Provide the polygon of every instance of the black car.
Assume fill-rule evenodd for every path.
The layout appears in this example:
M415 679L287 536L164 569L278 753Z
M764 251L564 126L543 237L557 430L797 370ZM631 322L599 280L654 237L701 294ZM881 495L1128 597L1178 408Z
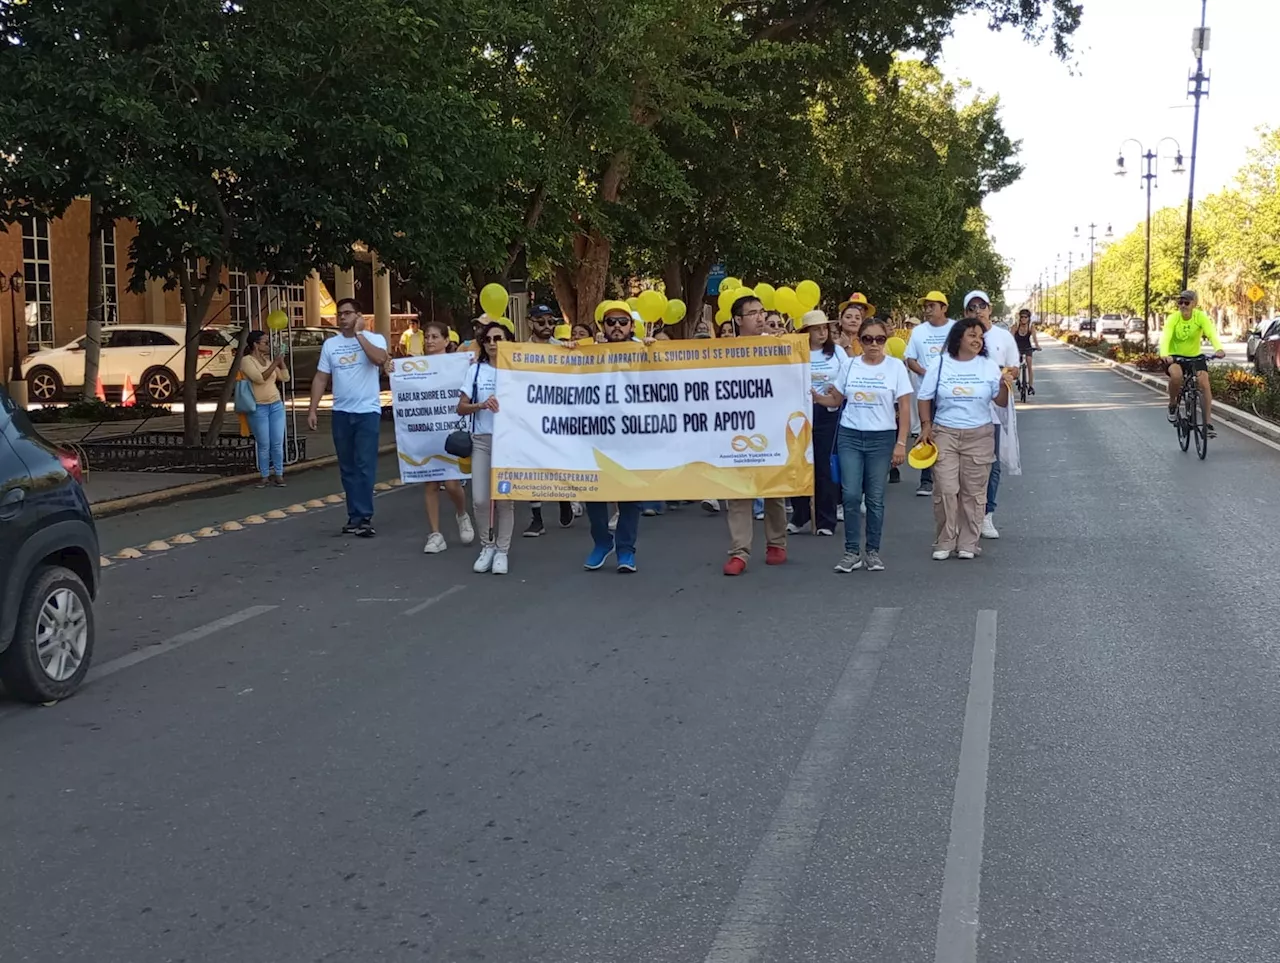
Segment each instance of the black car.
M24 413L0 387L0 679L9 695L30 702L50 702L70 696L88 673L95 638L94 605L99 583L99 546L89 503L81 486L82 468L78 456L48 443L34 429Z
M1096 320L1086 319L1080 322L1079 331L1083 334L1094 334L1097 329L1097 324Z

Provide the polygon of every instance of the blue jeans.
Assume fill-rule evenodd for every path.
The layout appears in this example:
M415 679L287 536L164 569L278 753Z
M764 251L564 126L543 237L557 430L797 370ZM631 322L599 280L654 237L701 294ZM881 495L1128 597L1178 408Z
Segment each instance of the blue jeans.
M608 526L610 511L610 504L605 502L587 502L584 508L590 523L591 534L595 545L602 547L614 545L618 553L635 552L641 508L641 502L621 502L617 504L618 512L618 523L615 532L610 532Z
M348 413L334 410L332 414L332 434L342 483L346 498L349 523L355 524L372 519L374 512L373 499L379 443L380 413Z
M997 423L994 428L994 449L995 459L992 465L987 487L986 504L985 510L987 514L993 514L996 509L998 489L1001 475L1001 466L1000 459L1001 439L1002 429Z
M284 406L282 400L266 404L258 404L254 412L247 417L255 442L258 468L262 477L267 478L272 472L283 477L285 414Z
M880 551L884 517L884 497L893 449L897 439L897 430L861 431L842 426L838 429L837 450L840 466L844 513L845 551L857 555L860 550L860 508L864 495L866 503L866 551Z

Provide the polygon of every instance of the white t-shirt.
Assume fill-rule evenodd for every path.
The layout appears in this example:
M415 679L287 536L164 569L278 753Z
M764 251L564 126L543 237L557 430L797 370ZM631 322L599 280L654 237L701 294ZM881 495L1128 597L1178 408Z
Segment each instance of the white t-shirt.
M843 370L849 362L849 356L838 344L829 358L822 349L811 349L811 387L816 393L825 393L832 387L839 388L843 382Z
M461 388L462 393L468 396L471 402L477 404L482 403L494 395L496 388L497 368L486 362L473 361L469 367ZM477 435L494 433L494 411L482 410L475 413L472 433Z
M934 421L940 426L957 429L980 428L990 423L993 400L999 392L1001 377L1001 368L988 358L978 356L968 361L961 361L943 353L929 368L921 383L918 398L922 401L937 400Z
M905 359L913 360L923 368L927 369L933 361L942 353L947 338L954 324L953 320L947 320L943 325L935 326L927 322L918 323L912 330L905 353Z
M843 376L842 394L847 399L840 423L842 427L863 431L888 431L897 429L896 402L905 395L911 394L913 390L905 364L897 358L887 356L877 365L868 364L862 355L849 360Z
M356 414L380 413L380 367L369 360L357 338L339 334L323 342L317 370L330 375L333 400L333 410ZM382 335L372 332L360 332L372 346L386 350L386 342Z
M1015 340L1011 332L1006 329L993 325L991 329L987 331L984 337L989 359L1001 368L1008 367L1020 367L1020 354ZM991 419L992 423L999 425L1000 421L997 408L993 403L991 407Z

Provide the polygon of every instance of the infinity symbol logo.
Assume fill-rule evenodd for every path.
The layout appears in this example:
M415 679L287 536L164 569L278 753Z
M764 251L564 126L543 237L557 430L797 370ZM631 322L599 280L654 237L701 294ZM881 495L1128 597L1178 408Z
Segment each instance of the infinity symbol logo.
M356 353L347 356L339 357L336 360L339 365L343 365L355 363L360 355Z
M854 400L858 402L874 402L878 400L875 393L858 391L854 393Z
M744 452L749 449L754 452L761 452L765 451L768 445L768 441L766 437L760 434L755 434L749 437L744 435L735 436L730 443L734 451L739 452Z
M414 372L424 373L428 372L430 367L429 362L422 360L404 360L401 365L401 371L405 373Z
M957 386L953 388L953 396L973 396L975 393L972 387Z

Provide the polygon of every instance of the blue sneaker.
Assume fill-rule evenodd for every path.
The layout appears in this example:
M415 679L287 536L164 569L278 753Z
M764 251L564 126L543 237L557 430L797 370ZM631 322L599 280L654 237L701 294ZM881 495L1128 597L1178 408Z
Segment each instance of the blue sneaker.
M633 573L637 571L634 551L624 551L617 554L617 571L620 573Z
M603 567L605 563L614 552L615 547L613 543L604 546L600 545L595 545L590 554L584 563L584 569L591 571L598 570Z

